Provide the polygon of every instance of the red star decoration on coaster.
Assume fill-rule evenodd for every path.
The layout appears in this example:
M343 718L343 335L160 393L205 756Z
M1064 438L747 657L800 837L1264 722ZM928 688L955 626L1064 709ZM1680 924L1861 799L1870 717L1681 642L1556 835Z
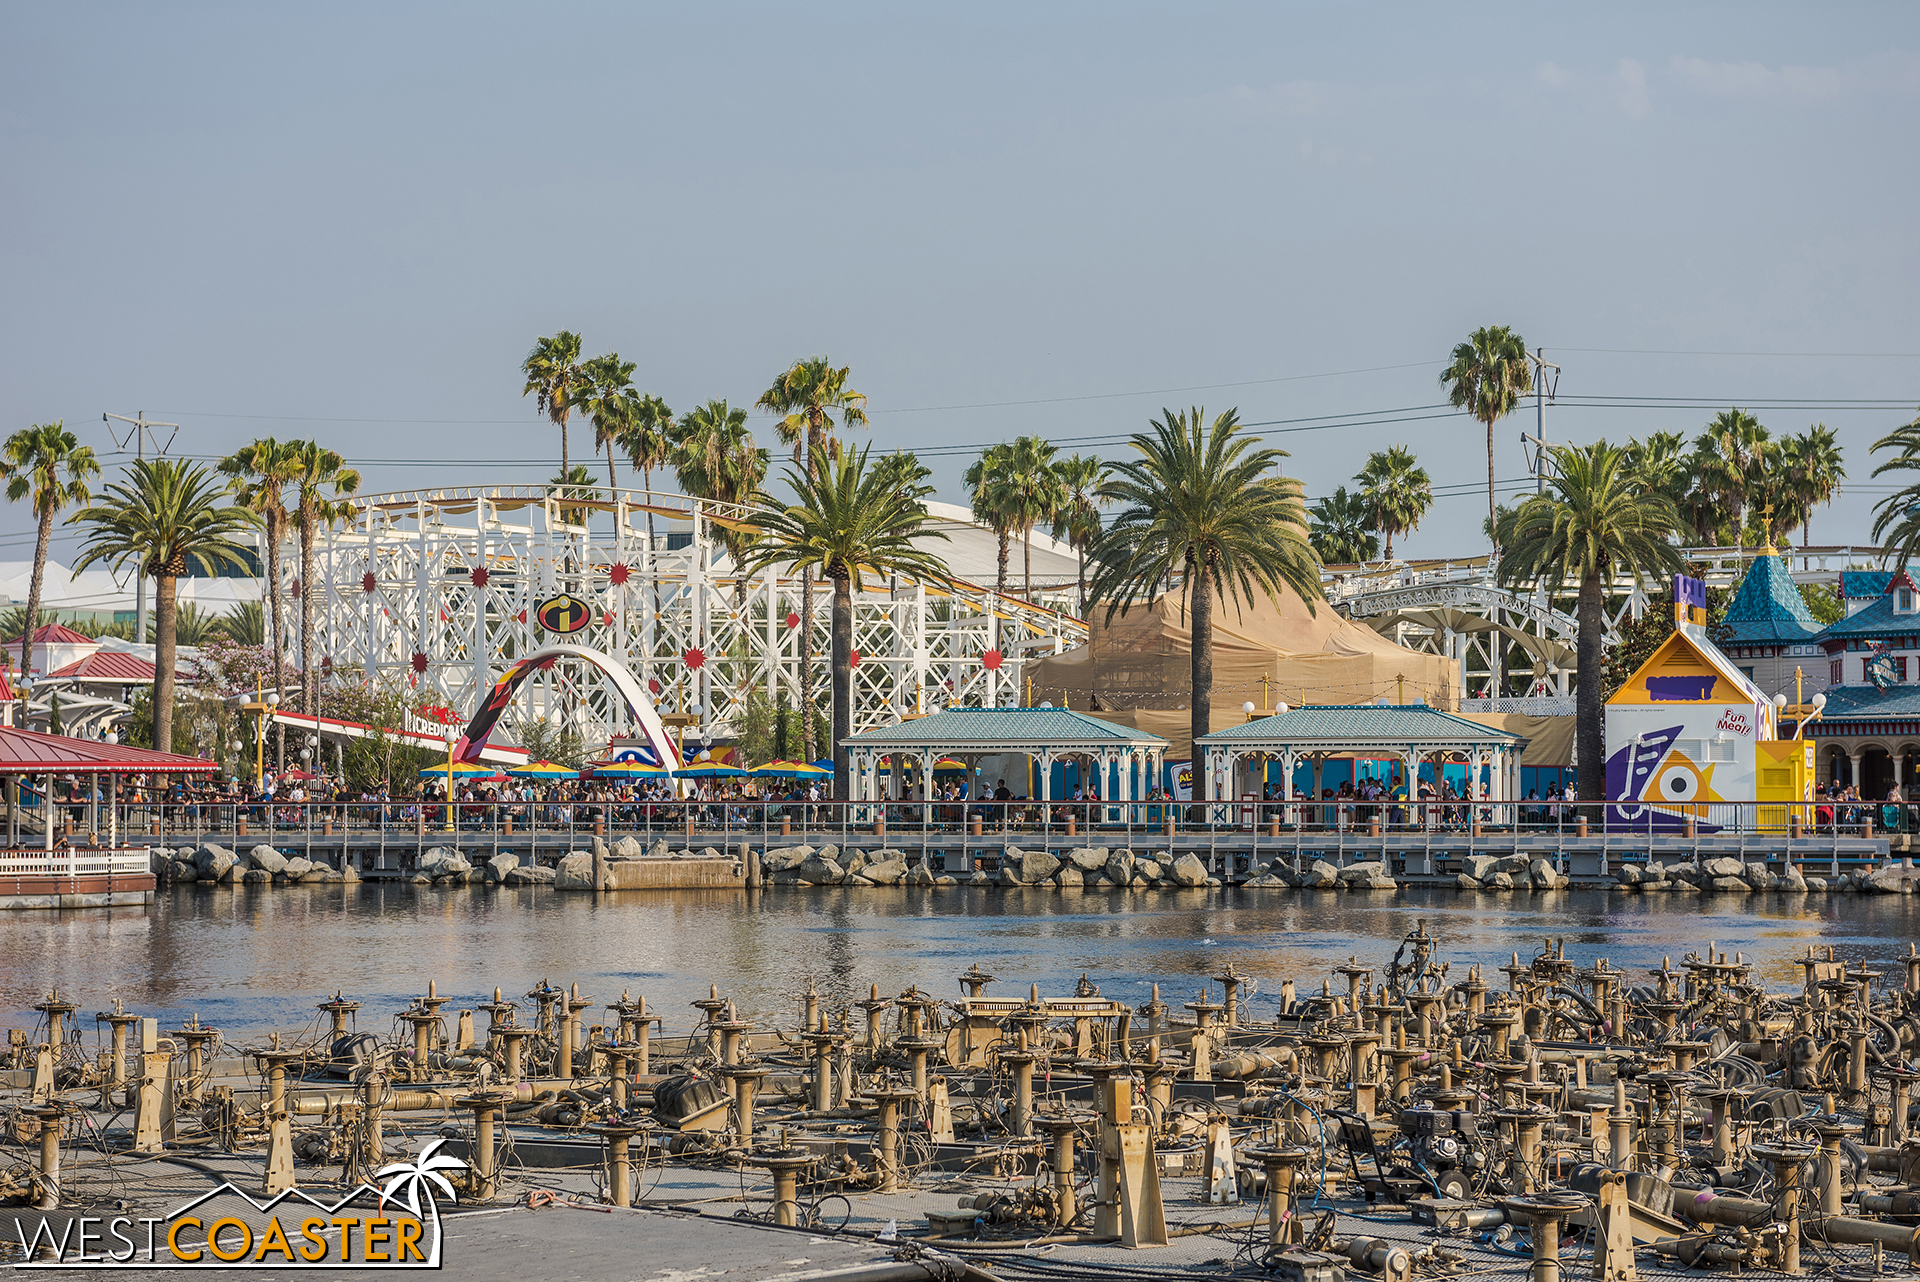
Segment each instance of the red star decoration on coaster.
M474 568L470 576L473 586L480 588L485 588L489 580L489 573L484 567Z
M616 586L622 585L628 581L631 572L629 567L624 564L615 564L609 568L609 581Z
M698 646L684 651L683 660L689 669L697 670L703 666L706 660L704 652Z
M366 572L362 578L361 585L364 593L372 594L376 589L377 585L376 576L371 572Z
M989 671L997 671L1001 666L1004 660L1002 652L997 649L991 649L983 653L981 660L983 666Z

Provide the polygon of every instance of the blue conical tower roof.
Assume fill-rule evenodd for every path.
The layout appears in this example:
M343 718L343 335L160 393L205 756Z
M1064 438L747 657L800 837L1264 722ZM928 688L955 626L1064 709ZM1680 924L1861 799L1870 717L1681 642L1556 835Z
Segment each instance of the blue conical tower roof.
M1815 619L1787 569L1774 549L1768 547L1754 561L1726 613L1725 621L1732 631L1731 644L1799 643L1809 641L1822 630L1822 625Z

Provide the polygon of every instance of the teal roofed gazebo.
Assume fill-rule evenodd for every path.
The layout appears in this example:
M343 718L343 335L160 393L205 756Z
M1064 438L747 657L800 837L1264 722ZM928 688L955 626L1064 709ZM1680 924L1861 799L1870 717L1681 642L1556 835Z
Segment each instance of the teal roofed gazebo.
M980 758L999 755L1025 755L1035 762L1036 800L1048 802L1050 767L1058 760L1079 760L1090 765L1104 799L1120 802L1139 800L1158 774L1167 741L1155 735L1064 708L954 708L846 737L851 775L849 797L855 801L881 801L878 765L881 758L918 761L923 777L931 777L935 762L947 755L972 764ZM899 800L903 770L891 770L885 778L890 800Z

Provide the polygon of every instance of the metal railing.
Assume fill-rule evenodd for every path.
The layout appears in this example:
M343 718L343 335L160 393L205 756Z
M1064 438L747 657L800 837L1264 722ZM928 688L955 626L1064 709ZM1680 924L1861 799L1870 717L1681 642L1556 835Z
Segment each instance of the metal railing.
M1530 853L1566 864L1569 853L1598 853L1604 865L1671 858L1700 859L1726 855L1778 863L1808 861L1838 867L1885 858L1888 835L1920 830L1920 804L1713 802L1692 817L1564 801L1467 801L1263 800L1250 797L1231 801L878 801L844 802L743 799L671 801L458 802L450 822L442 802L310 802L162 801L121 806L119 821L123 842L175 846L213 842L243 850L262 843L284 852L379 855L379 867L408 868L430 847L456 847L471 857L508 852L549 861L601 839L611 845L630 839L646 849L664 841L671 850L814 845L893 848L935 866L935 857L957 856L960 868L995 867L1003 848L1111 847L1193 851L1224 873L1280 858L1386 858L1402 868L1438 875L1471 854ZM70 807L60 842L84 846L83 807Z

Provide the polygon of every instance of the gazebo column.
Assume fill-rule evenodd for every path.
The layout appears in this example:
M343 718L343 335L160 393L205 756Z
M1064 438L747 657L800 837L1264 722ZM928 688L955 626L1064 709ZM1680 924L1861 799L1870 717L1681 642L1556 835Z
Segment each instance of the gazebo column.
M1292 789L1292 780L1296 758L1294 750L1290 746L1283 749L1280 755L1282 774L1280 797L1280 816L1282 823L1290 823L1294 820L1291 811Z
M1408 815L1409 827L1418 826L1424 829L1428 826L1425 812L1419 801L1419 773L1422 755L1419 749L1410 745L1402 750L1403 766L1406 777L1406 793L1408 800Z
M1034 794L1043 805L1051 802L1051 769L1054 759L1052 751L1047 748L1040 748L1032 754L1036 776Z
M935 778L934 769L939 755L929 750L921 753L919 757L921 771L922 829L924 833L932 828L932 804Z
M1319 807L1324 791L1323 781L1325 758L1324 753L1315 753L1312 757L1312 771L1311 798L1315 806L1311 812L1314 817L1313 822L1317 825L1325 824L1327 816Z

